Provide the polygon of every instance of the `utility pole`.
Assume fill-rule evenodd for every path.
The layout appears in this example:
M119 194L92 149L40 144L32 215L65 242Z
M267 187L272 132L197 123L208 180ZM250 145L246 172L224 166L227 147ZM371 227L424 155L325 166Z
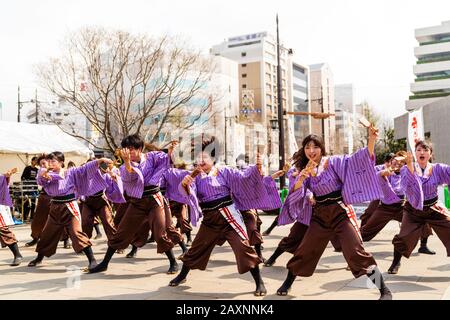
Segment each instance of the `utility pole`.
M319 100L319 101L321 105L321 113L324 113L324 109L323 92L323 86L321 86L321 96ZM323 139L325 142L325 118L322 118L322 131Z
M280 45L279 36L278 17L278 13L276 16L277 47L277 85L278 107L278 117L279 139L279 170L282 170L285 164L285 159L284 138L284 119L282 89L281 73L280 56ZM281 175L280 180L280 189L283 189L285 186L285 177Z
M35 120L37 125L39 123L38 116L38 104L37 89L35 89Z
M20 112L21 108L20 95L20 86L18 86L18 101L17 99L18 107L17 105L18 109L17 122L20 122Z
M225 112L224 123L225 123L224 128L224 139L225 155L225 164L230 165L227 161L227 150L228 152L227 147L227 123L226 110L225 108Z

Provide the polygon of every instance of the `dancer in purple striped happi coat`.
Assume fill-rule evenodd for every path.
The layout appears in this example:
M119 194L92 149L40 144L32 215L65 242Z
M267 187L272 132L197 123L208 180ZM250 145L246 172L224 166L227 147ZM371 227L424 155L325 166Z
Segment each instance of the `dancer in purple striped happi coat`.
M166 183L166 191L164 195L168 200L172 216L176 218L177 222L176 226L180 228L180 233L186 235L186 246L190 247L192 240L191 233L193 229L190 223L189 212L189 208L185 203L180 202L178 194L178 187L179 183L176 182L172 185ZM188 173L186 169L187 165L184 163L180 163L174 166L179 170L185 170L186 176ZM166 174L168 174L174 170L169 169ZM167 180L168 178L164 178Z
M405 198L404 191L401 185L401 180L400 169L404 166L405 162L406 151L399 151L392 160L390 167L377 172L379 185L382 192L382 197L379 204L365 224L361 226L361 234L363 241L369 241L375 237L386 225L390 220L402 221L405 202ZM432 251L427 247L427 239L432 233L431 229L428 224L425 224L422 229L420 253L431 254L436 254ZM393 270L389 270L389 273L394 273Z
M17 244L17 240L13 232L9 228L5 222L2 216L0 214L0 239L1 247L8 247L12 252L14 256L14 261L9 265L13 266L17 266L21 263L23 258L20 252ZM17 168L9 170L4 174L0 176L0 205L11 207L14 206L9 192L9 186L8 188L10 177L11 175L17 173Z
M88 196L106 188L106 182L98 170L101 163L112 164L112 160L104 158L93 161L77 168L72 168L68 170L64 170L64 164L65 158L63 153L59 152L53 152L47 156L49 168L40 168L37 179L38 184L45 188L48 195L52 197L48 219L42 233L36 249L38 254L36 258L30 262L28 266L33 267L41 263L44 257L51 257L55 252L60 238L65 228L71 239L73 248L76 253L84 252L88 259L90 268L97 263L91 248L91 243L88 237L82 230L81 214L77 201L77 196Z
M217 145L213 137L210 141L203 141L201 150L196 154L197 160L197 167L193 174L186 176L180 185L180 192L184 193L187 200L192 204L191 208L197 210L199 202L203 215L203 219L198 232L190 248L182 259L183 265L181 272L170 282L169 286L177 286L185 281L188 274L191 269L205 270L212 251L216 244L228 241L235 255L238 270L240 274L250 271L256 284L255 296L262 296L266 294L266 289L260 273L259 265L262 261L250 245L243 219L238 210L246 210L254 208L271 207L272 205L260 171L261 163L258 157L257 166L250 166L246 171L241 171L227 167L218 168L214 166L215 149L210 146ZM200 216L200 212L191 214L192 224L196 225ZM210 152L205 151L212 148Z
M125 163L120 168L120 172L127 202L126 210L114 236L108 240L108 249L102 262L95 267L89 269L89 273L94 273L106 271L110 261L116 250L127 248L138 236L143 227L148 224L157 244L157 252L166 254L169 260L170 265L167 273L169 274L177 272L178 266L172 250L174 244L168 236L166 230L166 222L164 208L164 200L160 190L160 183L162 175L170 166L170 155L160 151L154 151L143 153L144 145L144 141L136 134L125 137L121 143L121 157Z
M421 236L424 225L427 224L433 229L446 248L447 256L450 256L450 215L445 206L438 204L438 186L445 184L450 184L450 166L439 163L430 163L432 155L432 147L430 143L423 141L418 141L415 146L415 155L418 162L414 163L412 154L408 153L406 161L407 165L401 168L401 182L402 188L405 192L407 203L405 204L400 233L394 237L393 241L394 247L394 259L389 269L391 273L397 273L400 265L401 256L404 256L408 259Z
M262 261L265 262L262 253L262 248L263 238L260 231L260 227L262 223L259 217L258 209L263 211L270 212L281 208L282 205L277 186L274 180L279 177L286 173L282 170L281 170L274 173L270 176L264 176L263 181L264 185L267 191L268 196L270 197L270 201L267 201L268 207L263 206L256 208L244 210L240 210L246 227L249 240L249 244L254 247L256 252ZM236 207L243 208L244 206L239 203L239 199L236 199Z
M289 234L281 240L273 254L265 261L264 266L269 267L273 266L277 258L285 252L288 252L293 254L302 241L310 222L312 209L312 205L315 201L313 195L308 189L306 199L308 200L303 202L300 207L296 202L289 210L289 201L286 205L286 209L281 211L280 215L278 217L277 221L280 226L294 223L290 230ZM293 188L299 172L295 167L291 167L286 173L289 181L289 184L291 191ZM286 200L290 201L290 198Z
M172 220L172 208L170 202L171 201L181 207L186 205L183 197L179 194L178 187L184 177L190 173L189 171L175 168L169 168L162 173L160 182L159 183L161 192L163 196L162 198L164 202L165 223L167 236L174 244L178 244L182 250L182 255L177 258L181 258L187 250L187 247L183 239L182 232L177 230ZM150 226L145 220L139 229L135 238L132 243L132 250L125 256L128 258L134 258L137 254L138 248L142 247L147 243L150 230ZM174 210L177 210L176 206Z
M105 180L107 188L94 194L84 198L82 202L82 207L81 211L82 215L82 229L87 234L88 238L92 237L93 230L96 216L98 217L102 223L108 240L116 233L116 227L113 220L111 203L126 203L125 199L123 195L123 185L118 168L111 166L111 167L99 169ZM95 184L95 181L90 182Z
M392 299L392 294L387 287L372 255L366 252L363 246L355 216L351 204L380 198L380 193L374 168L374 147L379 131L371 125L369 132L368 147L362 149L351 155L325 157L325 148L321 137L314 135L310 135L303 140L302 147L294 160L298 167L302 170L288 196L282 209L290 211L303 210L308 200L306 194L308 189L314 194L315 202L309 227L301 243L287 265L288 273L286 280L277 291L277 295L286 295L290 289L296 277L301 276L307 277L312 275L329 241L336 235L342 247L343 254L355 278L366 274L378 288L381 294L380 299ZM294 217L298 215L288 212L289 216Z
M371 201L368 206L364 212L360 217L361 222L360 224L360 228L361 228L365 225L372 214L377 208L381 200L377 199L372 201ZM375 167L375 171L378 172L390 168L392 159L395 155L392 153L390 153L385 156L383 164L377 165Z

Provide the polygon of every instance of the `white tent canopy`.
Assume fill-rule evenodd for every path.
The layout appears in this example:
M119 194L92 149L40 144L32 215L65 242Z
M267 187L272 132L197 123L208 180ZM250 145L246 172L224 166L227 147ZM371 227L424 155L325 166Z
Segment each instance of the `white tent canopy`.
M91 150L80 141L64 132L57 125L51 125L23 123L0 121L0 174L13 167L17 167L20 173L25 166L29 164L30 158L32 156L44 153L49 153L55 151L60 151L65 154L66 162L70 160L74 161L78 166L93 154ZM20 179L20 175L14 175L14 180Z
M26 153L31 154L48 153L56 150L65 153L71 152L89 156L92 152L84 144L75 138L65 133L56 125L42 125L26 123L18 123L14 122L0 121L0 153Z

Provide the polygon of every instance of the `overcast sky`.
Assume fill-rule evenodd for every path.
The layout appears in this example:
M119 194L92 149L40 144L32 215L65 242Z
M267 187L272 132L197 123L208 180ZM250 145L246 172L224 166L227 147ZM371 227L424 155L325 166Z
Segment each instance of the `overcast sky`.
M412 71L415 60L412 49L418 44L414 37L414 29L424 27L438 25L443 21L450 20L450 0L407 0L325 0L303 1L229 0L225 1L199 0L168 0L164 1L138 0L119 1L115 0L38 0L2 1L0 8L0 101L3 105L3 120L14 120L17 115L17 84L21 86L22 100L28 100L33 97L36 86L33 71L33 65L57 54L60 42L66 32L88 25L96 25L124 29L134 32L184 34L188 36L196 46L205 50L231 36L264 31L275 33L275 13L279 13L281 37L286 46L294 49L296 61L302 64L329 63L334 75L335 83L354 83L356 102L366 100L382 113L391 118L404 113L404 101L409 97L409 85L414 79Z

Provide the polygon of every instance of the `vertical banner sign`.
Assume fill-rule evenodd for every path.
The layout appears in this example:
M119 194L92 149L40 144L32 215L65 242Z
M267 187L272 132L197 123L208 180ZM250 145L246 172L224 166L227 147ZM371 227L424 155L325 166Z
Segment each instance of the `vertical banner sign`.
M408 126L408 141L410 148L414 155L414 149L416 142L420 140L424 140L424 129L423 114L422 107L409 113Z

